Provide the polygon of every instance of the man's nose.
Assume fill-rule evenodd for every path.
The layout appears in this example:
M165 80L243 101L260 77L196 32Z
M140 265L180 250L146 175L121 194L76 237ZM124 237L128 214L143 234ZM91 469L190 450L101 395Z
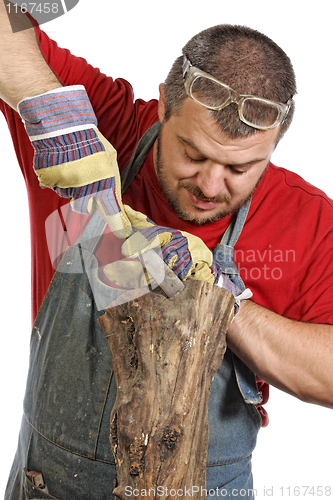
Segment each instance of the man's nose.
M226 170L223 166L212 163L208 165L197 174L196 184L207 198L213 198L223 193L227 193L226 180Z

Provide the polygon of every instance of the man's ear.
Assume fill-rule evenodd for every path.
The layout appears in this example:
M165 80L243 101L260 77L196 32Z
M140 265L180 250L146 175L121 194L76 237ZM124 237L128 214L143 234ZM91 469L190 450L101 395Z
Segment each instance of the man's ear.
M164 119L165 113L165 99L164 84L161 83L159 86L159 100L158 111L159 121L162 123Z

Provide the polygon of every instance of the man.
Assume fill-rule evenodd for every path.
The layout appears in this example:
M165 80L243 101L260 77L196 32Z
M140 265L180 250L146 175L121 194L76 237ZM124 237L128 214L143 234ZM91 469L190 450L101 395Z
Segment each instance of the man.
M97 71L89 70L89 78L83 74L88 71L83 61L77 61L58 49L41 34L41 48L52 68L66 85L84 83L99 120L99 127L117 149L120 168L126 166L135 143L147 128L159 118L162 124L161 131L141 171L125 193L123 200L134 208L148 214L157 224L179 228L200 236L211 250L216 246L237 209L253 194L249 214L236 246L245 282L254 292L253 300L241 304L240 310L228 332L228 344L231 350L264 380L302 399L331 407L331 367L329 351L332 319L330 301L332 203L323 194L291 174L269 164L271 154L292 117L289 110L295 90L290 66L287 59L275 45L253 33L224 28L193 39L185 48L184 81L181 66L184 58L179 59L161 91L158 113L155 102L133 104L129 86L120 80L114 83L101 77ZM211 445L212 454L208 455L207 486L221 488L250 486L250 457L256 436L247 420L247 431L239 422L234 434L244 436L245 448L231 456L236 448L234 438L224 457ZM47 75L41 86L41 77L28 88L12 84L17 69L4 64L2 97L15 107L22 98L59 87L59 82L43 64L38 52L34 52L38 66ZM32 204L32 215L36 238L34 245L45 245L43 229L36 227L63 202L41 193L31 179L39 203ZM257 106L241 108L233 103L218 111L210 110L219 106L226 84L240 94L249 94L261 99L259 116ZM23 132L13 132L20 120L10 109L3 106L18 149L29 151L25 159L27 176L31 154L29 143ZM252 426L260 425L254 403L243 405L235 396L236 384L233 389L235 411L229 403L223 410L229 414L225 421L232 421L240 408L253 414ZM218 55L225 45L223 37L234 45L222 55L228 62L220 66L215 62L210 66L213 55L206 51L221 42ZM210 88L201 96L201 87L195 88L195 72L213 86L217 85L217 91ZM51 265L42 279L36 268L38 280L44 279L44 294L52 272ZM228 460L233 471L230 476L220 470L220 464ZM273 53L278 58L281 81L276 82L277 64L270 61ZM168 88L173 81L178 104L173 104ZM288 222L292 216L299 217L300 221L291 233ZM223 374L231 385L235 381L233 373ZM262 44L269 53L268 62L264 58ZM35 302L36 313L41 301L41 295ZM97 90L104 96L96 98ZM317 260L315 252L323 257ZM236 95L227 89L229 95Z

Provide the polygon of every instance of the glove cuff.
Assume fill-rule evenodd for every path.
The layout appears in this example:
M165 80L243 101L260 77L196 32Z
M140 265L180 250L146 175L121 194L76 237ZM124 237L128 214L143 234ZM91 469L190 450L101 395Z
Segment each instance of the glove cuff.
M18 109L20 115L24 123L28 136L32 142L57 136L97 127L97 120L95 114L84 86L80 85L61 87L37 96L32 97L28 97L19 102Z
M116 151L107 142L97 129L97 120L85 89L82 85L75 85L56 89L37 96L26 98L19 103L18 109L35 152L33 163L41 187L49 187L55 189L60 196L73 197L72 188L88 185L113 176L118 169L116 162Z

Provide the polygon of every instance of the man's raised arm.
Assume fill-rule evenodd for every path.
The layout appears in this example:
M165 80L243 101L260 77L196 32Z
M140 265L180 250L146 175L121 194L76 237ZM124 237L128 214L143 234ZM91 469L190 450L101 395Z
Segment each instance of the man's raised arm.
M32 23L26 15L11 9L12 22L16 24L18 31L13 33L6 9L4 0L0 0L0 97L12 107L16 110L19 101L28 96L34 96L56 88L62 85L49 67L40 51Z

